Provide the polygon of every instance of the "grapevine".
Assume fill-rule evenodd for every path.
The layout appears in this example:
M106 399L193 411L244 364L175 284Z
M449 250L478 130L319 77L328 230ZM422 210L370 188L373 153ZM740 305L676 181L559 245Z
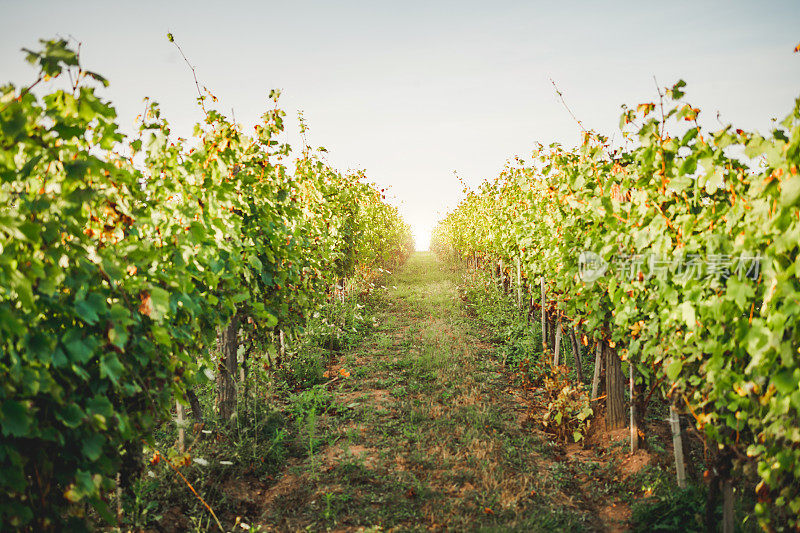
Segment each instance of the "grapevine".
M498 177L471 193L436 227L432 247L442 255L492 265L513 265L519 259L528 288L546 287L547 309L615 349L627 374L634 370L637 410L646 409L647 390L655 389L682 411L689 412L717 457L716 470L721 477L739 476L749 481L758 498L755 511L765 528L785 523L797 528L800 509L800 434L794 429L800 421L800 368L798 364L798 243L800 239L800 101L768 136L728 126L709 132L697 123L698 109L684 102L684 81L662 91L659 100L624 109L620 124L626 143L614 148L606 137L586 131L581 145L571 150L559 145L537 146L527 163L517 158ZM596 253L610 270L596 281L582 278L581 251ZM700 275L688 268L702 258L708 268ZM683 265L669 271L666 265Z
M27 60L39 70L35 83L27 87L5 86L0 90L0 354L0 471L0 522L15 528L57 529L78 527L77 503L88 502L107 520L115 521L106 499L132 445L149 440L154 429L168 419L171 407L212 370L223 387L229 358L216 367L211 354L221 333L234 325L234 357L239 342L268 343L280 331L300 329L337 280L401 263L413 247L409 228L363 173L341 174L306 152L289 168L290 148L282 139L284 119L276 90L270 96L272 105L250 136L236 123L207 104L191 139L175 139L157 104L149 101L135 138L120 133L115 108L98 94L106 79L83 68L77 51L65 40L42 41L41 51L27 51Z

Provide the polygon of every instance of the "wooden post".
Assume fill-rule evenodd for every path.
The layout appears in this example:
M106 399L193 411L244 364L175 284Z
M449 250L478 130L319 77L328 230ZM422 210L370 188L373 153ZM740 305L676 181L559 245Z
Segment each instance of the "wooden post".
M499 261L499 275L500 285L503 293L505 294L505 281L504 266L503 261L501 258Z
M243 413L248 413L248 399L250 395L250 384L247 378L250 370L248 365L250 364L249 357L253 348L252 342L248 344L247 348L242 350L242 356L240 361L239 384L239 396L243 403L242 408Z
M187 389L186 394L187 399L192 413L192 417L196 423L203 423L202 410L199 400L196 395L192 389Z
M680 419L677 411L671 404L670 409L670 423L676 468L678 486L682 489L686 487L686 479L685 466L683 452L683 446Z
M577 383L581 384L583 383L582 368L582 360L580 344L581 333L579 326L576 333L576 328L571 326L570 331L570 337L572 344L573 354L575 363Z
M622 373L620 359L614 348L609 345L605 350L606 384L606 428L609 430L623 428L625 424L624 407L624 377Z
M178 451L182 453L185 451L185 413L184 406L179 402L181 401L176 401L176 424L178 432Z
M117 522L121 523L123 516L123 507L122 500L123 492L121 480L121 475L118 471L115 478L116 512Z
M636 421L636 408L634 398L635 390L634 390L635 370L633 364L629 360L629 385L630 407L630 437L631 453L635 453L638 451L639 445L638 429Z
M231 418L235 412L237 401L237 392L235 378L238 374L237 369L237 359L239 343L238 338L240 315L238 310L232 317L228 325L218 331L217 340L217 348L220 359L220 363L217 374L217 402L220 418L227 420Z
M285 357L286 350L285 347L284 331L281 328L279 331L279 361L283 362ZM338 332L337 330L337 334L338 336Z
M559 362L560 352L560 347L562 336L562 328L561 317L559 316L556 322L556 325L554 351L553 365L558 367L560 360Z
M542 331L543 353L546 353L548 345L547 342L547 326L546 307L546 303L545 282L544 275L542 275L541 280L541 323Z
M521 266L519 257L515 257L516 269L516 273L517 281L516 279L517 291L517 303L518 307L522 308L522 285L521 270Z
M597 341L596 354L593 377L591 395L591 399L596 399L598 395L600 377L602 362L602 349L603 343L602 339Z
M723 495L723 525L722 529L723 533L734 533L735 529L734 518L734 501L733 486L729 477L723 481L722 491Z

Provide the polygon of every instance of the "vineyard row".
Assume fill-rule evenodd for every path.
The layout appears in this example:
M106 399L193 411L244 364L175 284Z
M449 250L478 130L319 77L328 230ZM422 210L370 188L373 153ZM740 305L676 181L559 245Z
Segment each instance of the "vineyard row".
M562 326L573 344L598 345L597 364L605 368L605 420L608 430L630 424L633 449L643 443L644 420L651 398L664 397L674 412L689 415L706 442L709 483L714 493L730 494L732 480L754 492L754 513L766 530L800 527L800 317L800 173L800 102L767 136L729 126L707 132L698 121L700 110L685 102L683 81L659 92L659 100L624 109L621 120L622 146L614 146L603 136L585 131L582 144L575 148L537 146L529 160L516 159L497 177L469 194L435 229L431 247L441 255L469 262L507 280L518 277L519 301L540 308L546 361L557 365ZM583 402L597 399L599 391L596 371L592 391L584 391ZM582 411L577 407L563 417L574 422ZM625 406L626 388L631 408Z
M236 407L238 382L252 353L277 353L273 347L304 326L308 317L349 280L401 264L413 248L409 226L362 172L339 173L322 159L322 152L305 147L296 158L283 140L284 113L278 106L278 92L271 92L272 105L250 134L213 107L216 97L205 91L198 98L204 118L189 139L175 138L156 103L147 101L136 137L128 138L119 131L115 109L97 94L106 79L82 67L78 52L64 40L43 41L41 50L24 52L39 75L29 87L0 87L0 431L0 523L16 529L59 530L78 527L86 501L108 520L115 520L108 503L120 472L122 486L130 482L131 461L160 425L171 419L176 398L181 406L191 403L193 386L213 382L220 419L230 419Z

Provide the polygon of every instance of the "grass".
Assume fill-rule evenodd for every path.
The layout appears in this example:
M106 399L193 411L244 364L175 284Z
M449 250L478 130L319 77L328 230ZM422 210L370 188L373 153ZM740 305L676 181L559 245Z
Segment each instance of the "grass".
M375 527L412 531L433 529L538 531L558 525L563 529L580 530L593 524L588 509L576 508L536 491L541 486L539 457L528 430L518 424L515 407L503 391L502 366L485 340L482 325L467 314L457 291L458 274L439 263L431 254L416 254L391 280L381 305L371 310L378 325L376 330L342 356L350 366L351 376L334 391L333 405L359 403L346 417L338 408L327 426L329 449L318 453L325 457L317 477L302 497L292 492L290 508L285 500L273 503L255 523L281 530ZM286 471L284 478L309 479L311 465L307 458L295 472ZM342 452L344 441L350 453Z
M324 329L309 331L306 350L295 355L297 367L264 386L260 402L253 401L239 430L213 428L216 441L199 443L196 452L216 459L229 456L232 466L186 467L184 471L229 529L244 521L254 531L342 530L571 531L607 529L612 522L600 513L607 501L623 501L646 483L655 486L657 478L615 480L618 450L587 458L565 456L564 448L542 432L534 412L542 407L535 390L522 389L517 365L541 347L540 333L497 291L475 282L463 291L462 272L439 262L431 253L414 253L406 265L382 283L387 287L359 303L358 320L350 307L328 310L327 321L347 323L349 334L331 339ZM139 525L158 523L162 529L203 529L208 525L207 514L192 496L162 468L140 488L140 507L150 505ZM350 374L332 381L323 374L345 367ZM637 512L646 517L647 507L639 506ZM175 437L165 433L162 443Z

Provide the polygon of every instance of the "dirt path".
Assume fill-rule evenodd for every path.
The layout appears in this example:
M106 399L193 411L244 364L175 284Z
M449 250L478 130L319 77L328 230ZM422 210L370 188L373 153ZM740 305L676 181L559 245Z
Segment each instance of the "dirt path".
M310 454L305 460L290 462L272 486L255 497L263 512L260 522L263 531L331 530L336 531L478 530L565 531L605 529L582 495L582 489L573 472L552 459L552 445L528 419L526 403L483 338L480 328L468 315L456 292L457 277L437 262L431 254L416 253L403 269L390 277L387 297L376 313L378 327L356 350L345 353L334 370L342 376L322 398L308 400L323 407L309 411L304 427Z

